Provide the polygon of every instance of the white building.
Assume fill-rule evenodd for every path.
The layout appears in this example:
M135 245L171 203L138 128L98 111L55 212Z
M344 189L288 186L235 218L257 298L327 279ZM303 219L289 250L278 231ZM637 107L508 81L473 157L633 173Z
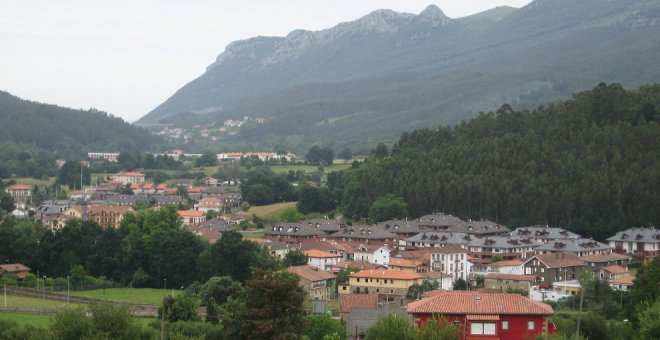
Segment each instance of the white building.
M452 275L454 281L460 278L466 280L467 280L470 271L467 252L467 249L456 245L449 245L441 248L433 248L431 255L431 267L433 271L438 271Z
M325 251L314 249L304 251L304 253L308 258L308 265L315 267L322 270L328 271L332 271L332 267L343 258L340 255L331 253Z
M354 260L358 262L367 262L382 265L387 265L390 261L390 257L391 253L389 249L385 246L381 246L376 248L376 246L366 245L360 245L354 249Z
M648 260L660 255L660 230L653 228L632 228L627 230L619 232L612 237L608 238L609 245L616 253L623 254L631 254L642 260Z

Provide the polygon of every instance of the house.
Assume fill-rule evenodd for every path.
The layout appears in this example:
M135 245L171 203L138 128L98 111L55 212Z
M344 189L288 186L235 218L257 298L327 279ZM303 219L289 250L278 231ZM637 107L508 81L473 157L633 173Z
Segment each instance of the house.
M93 221L106 228L118 228L123 218L124 214L133 212L135 210L127 206L119 206L104 204L91 204L85 206L77 205L67 208L63 213L63 217L66 219L74 218ZM58 227L62 226L61 221Z
M62 200L64 201L49 201L43 202L40 206L36 208L36 212L35 216L37 220L41 221L42 224L50 230L53 231L57 229L58 225L58 220L61 215L72 205L71 201Z
M145 175L139 172L120 172L115 174L111 174L110 177L111 181L119 183L123 185L136 183L141 184L145 182Z
M414 236L400 241L398 246L406 248L410 247L415 248L437 248L449 245L458 245L465 246L474 239L473 237L465 233L439 232L422 232Z
M105 160L111 162L117 162L117 159L119 155L119 153L115 153L97 152L88 152L88 158L93 159L98 159Z
M198 225L206 221L206 217L204 212L203 211L191 210L179 210L178 213L181 218L183 225Z
M493 293L486 293L471 291L434 291L421 300L410 303L407 307L408 313L412 315L414 322L419 326L424 325L431 317L444 317L458 328L462 339L496 339L519 340L534 338L541 335L558 333L555 327L547 318L553 314L553 308L548 305L517 294Z
M475 258L491 262L493 258L498 257L504 260L522 259L534 254L535 249L543 244L527 237L507 236L491 236L483 238L473 238L468 244L469 254Z
M445 231L452 227L466 223L461 219L454 216L441 213L437 213L423 216L417 219L419 223L418 225L428 230L439 231Z
M597 267L612 265L619 265L627 268L631 258L630 256L625 255L614 252L607 254L598 254L583 256L579 258L589 266L599 266Z
M407 294L409 287L415 284L421 284L423 280L422 274L395 270L363 270L349 275L349 282L348 286L344 285L340 286L339 291L340 294L376 294L383 297L387 297L389 302L389 296L397 296L401 297Z
M325 271L332 271L332 267L341 260L341 256L339 255L315 249L311 249L303 252L308 258L308 265L318 268Z
M627 268L622 267L618 265L608 265L610 266L605 266L592 270L593 277L602 280L610 280L618 278L629 275L629 272Z
M19 218L25 218L29 216L29 210L21 208L15 208L11 213L12 216Z
M577 239L555 240L537 247L535 249L537 253L542 254L565 252L570 252L575 254L579 257L598 254L607 254L611 253L612 249L609 245L589 239L579 238Z
M624 291L628 291L633 284L636 277L629 274L626 275L620 277L609 280L609 285L615 290Z
M578 295L581 290L581 286L578 280L572 279L574 280L569 280L559 281L553 282L553 287L554 291L562 293L567 296L572 295Z
M538 276L534 275L507 274L495 273L488 273L485 277L484 284L484 288L491 290L498 290L505 293L509 289L520 289L526 292L529 292L532 286L536 283L539 278Z
M489 272L504 274L508 274L523 275L524 271L523 261L519 259L514 259L516 260L501 261L493 263L488 264L487 267Z
M323 237L326 233L309 225L296 223L281 223L264 229L264 235L265 237L274 241L279 241L289 243L301 243L307 240L317 240Z
M356 268L359 270L376 270L381 269L379 270L389 269L385 265L381 265L365 262L345 261L341 260L331 267L331 271L336 273L343 269Z
M268 245L270 251L270 255L279 260L283 260L289 252L291 249L287 243L282 242L270 241Z
M328 300L334 292L336 281L335 275L329 272L322 270L320 270L316 267L302 265L304 266L294 266L287 268L287 271L294 274L300 278L299 285L307 294L308 300Z
M343 294L339 296L340 310L340 316L341 320L347 320L348 316L354 308L378 308L378 296L374 294Z
M446 230L452 232L457 232L466 233L477 238L491 237L496 236L506 236L510 235L511 230L505 226L496 223L491 221L486 220L474 221L470 220L466 222L464 222L450 227Z
M550 285L558 281L575 279L579 277L580 272L587 269L586 263L579 258L575 253L568 252L564 253L538 254L533 256L524 262L525 275L535 275L540 276L540 281L546 284Z
M216 187L220 185L220 181L219 180L212 177L205 177L207 178L203 178L201 181L203 185L212 187Z
M448 245L443 247L433 249L431 255L431 268L435 271L439 271L451 275L454 282L459 279L467 280L470 271L469 268L469 263L467 260L468 253L466 249L458 245Z
M615 235L607 239L609 246L613 248L614 252L621 254L628 254L634 256L640 260L643 261L651 260L660 254L660 230L653 228L633 228L616 233Z
M422 273L427 272L429 268L428 264L424 261L420 259L390 258L389 262L387 266L389 270L399 270L411 272L416 273Z
M340 240L346 242L357 242L368 245L375 245L394 244L398 236L378 226L364 226L353 226L342 228L342 230L331 235L332 238L338 241Z
M438 289L449 290L453 290L453 284L454 280L453 276L449 274L436 271L429 271L420 273L423 277L424 280L430 280L435 281L439 284Z
M214 211L219 211L222 209L223 205L223 201L220 199L216 197L207 196L207 197L200 198L202 199L198 203L194 205L195 210L202 211L206 213L213 210Z
M6 192L14 199L14 204L18 207L25 208L31 202L32 196L32 189L29 185L21 184L14 184L5 188L5 192Z
M377 246L361 244L354 248L353 255L353 259L357 262L368 262L376 264L387 265L390 259L390 251L387 246Z
M218 241L222 237L222 233L216 230L200 226L194 225L185 225L185 229L202 238L206 240L210 243L214 243Z
M26 267L26 266L19 263L13 263L11 264L6 264L0 265L0 277L5 276L3 275L9 274L13 275L17 280L23 280L30 271L30 268Z
M370 328L380 319L389 315L395 314L395 315L409 319L410 317L406 310L398 307L398 305L390 305L379 308L355 308L351 309L351 313L347 315L346 326L347 339L350 340L364 339L367 331Z
M546 226L529 226L515 229L512 233L512 236L525 237L533 239L535 241L543 243L549 243L554 240L577 239L582 237L577 234L568 231L562 228L557 228Z

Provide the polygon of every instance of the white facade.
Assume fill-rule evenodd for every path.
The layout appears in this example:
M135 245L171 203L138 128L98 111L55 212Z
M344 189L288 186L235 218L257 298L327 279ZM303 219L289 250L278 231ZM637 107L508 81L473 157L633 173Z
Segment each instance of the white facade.
M340 257L314 257L308 256L308 265L315 267L321 270L330 271L332 271L332 267L340 260Z
M431 256L432 270L438 271L452 275L453 281L455 281L460 278L467 280L471 265L467 260L467 251L463 249L463 251L457 251L437 253L432 253Z
M354 260L358 262L365 262L383 265L387 266L390 260L391 252L387 247L383 246L378 248L373 251L364 246L360 246L354 252Z

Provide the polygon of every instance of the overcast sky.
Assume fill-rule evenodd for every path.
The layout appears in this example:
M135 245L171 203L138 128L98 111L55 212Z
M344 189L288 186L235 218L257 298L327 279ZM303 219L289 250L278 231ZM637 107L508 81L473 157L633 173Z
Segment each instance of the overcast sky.
M354 20L376 9L386 8L401 12L419 13L431 3L437 4L449 17L458 18L502 5L522 7L531 0L292 0L106 0L2 0L0 7L0 89L26 99L73 108L97 108L133 122L164 101L186 83L201 75L230 42L259 35L282 36L295 29L319 30L331 27L341 22Z

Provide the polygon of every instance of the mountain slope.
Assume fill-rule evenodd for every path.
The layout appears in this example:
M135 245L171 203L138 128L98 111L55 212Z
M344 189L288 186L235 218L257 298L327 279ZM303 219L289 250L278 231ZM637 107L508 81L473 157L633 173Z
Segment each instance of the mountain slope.
M148 150L165 141L152 135L145 130L132 126L119 118L113 117L103 112L76 110L45 104L23 100L6 92L0 91L0 142L4 141L33 146L63 155L82 154L90 150L103 151Z
M184 126L246 116L268 118L264 124L241 130L240 138L253 141L269 137L299 136L307 142L317 141L350 143L390 139L407 130L457 122L506 101L521 108L531 108L548 101L566 98L574 91L590 87L602 81L617 82L630 86L660 81L660 69L655 61L660 49L660 2L648 0L583 0L537 0L522 9L500 8L461 19L449 19L436 6L430 6L418 15L382 10L376 11L360 19L317 32L297 30L284 37L259 37L230 44L204 74L182 88L165 102L141 119L140 123L166 122Z

